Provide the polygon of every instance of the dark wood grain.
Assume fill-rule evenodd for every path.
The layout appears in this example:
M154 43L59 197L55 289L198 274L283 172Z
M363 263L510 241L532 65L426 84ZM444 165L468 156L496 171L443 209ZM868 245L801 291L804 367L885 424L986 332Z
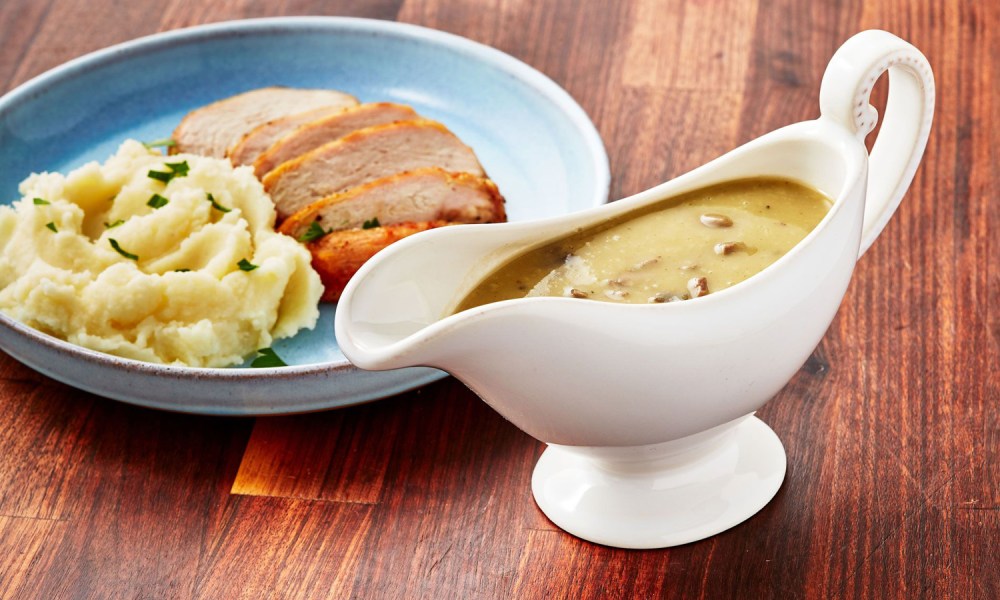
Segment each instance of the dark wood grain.
M784 441L790 468L776 499L750 521L711 539L664 551L626 551L588 544L556 529L532 503L530 472L543 447L495 414L459 383L449 379L391 399L335 412L251 420L174 415L130 407L67 388L0 355L0 597L9 598L977 598L1000 599L1000 246L1000 167L995 150L1000 146L1000 4L990 1L627 0L622 2L427 1L220 1L6 0L0 4L0 87L3 91L82 53L156 31L229 19L277 15L336 14L393 19L439 28L495 46L542 70L571 92L593 118L607 145L614 173L612 196L625 196L684 172L764 132L818 115L818 89L824 66L839 44L857 30L876 27L896 32L923 50L936 70L938 107L924 162L893 221L859 264L838 316L813 356L787 387L758 413Z

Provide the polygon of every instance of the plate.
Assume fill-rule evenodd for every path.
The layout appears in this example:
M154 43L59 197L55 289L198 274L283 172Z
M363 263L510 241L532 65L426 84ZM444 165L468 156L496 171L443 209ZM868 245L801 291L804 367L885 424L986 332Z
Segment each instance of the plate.
M541 73L496 49L447 33L411 25L366 19L306 17L235 21L162 33L111 47L71 61L26 83L0 99L0 199L9 203L18 197L17 184L32 171L67 171L91 160L105 161L125 138L149 140L167 137L187 111L245 90L272 85L339 89L363 101L394 101L410 104L422 115L441 121L472 147L506 198L509 220L536 219L588 208L607 201L609 164L601 139L583 110L565 91ZM340 351L333 332L334 305L323 305L317 327L273 345L290 367L206 369L149 364L91 351L51 337L0 315L0 348L31 368L72 386L107 397L144 406L182 412L227 415L285 414L352 405L406 391L446 375L429 367L370 373L352 366Z

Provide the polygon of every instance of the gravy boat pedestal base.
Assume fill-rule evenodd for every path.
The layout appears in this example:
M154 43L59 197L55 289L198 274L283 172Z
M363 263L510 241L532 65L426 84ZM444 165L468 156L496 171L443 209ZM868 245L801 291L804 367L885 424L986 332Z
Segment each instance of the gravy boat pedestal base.
M569 533L591 542L620 548L641 549L669 547L704 539L737 525L761 510L775 496L783 481L786 469L786 456L779 438L765 423L752 415L702 433L662 444L617 448L589 448L549 445L537 463L532 478L532 489L537 505L552 522Z

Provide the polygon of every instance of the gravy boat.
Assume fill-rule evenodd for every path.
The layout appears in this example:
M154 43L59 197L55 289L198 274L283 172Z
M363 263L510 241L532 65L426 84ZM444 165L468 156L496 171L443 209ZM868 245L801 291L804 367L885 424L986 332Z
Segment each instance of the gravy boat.
M538 506L556 525L583 539L620 548L656 548L688 543L722 532L755 514L775 495L785 476L786 454L774 431L752 415L793 377L820 341L838 309L857 260L876 239L908 188L927 142L934 104L933 74L922 53L890 33L874 30L852 36L834 55L821 81L820 118L776 130L684 175L626 199L573 214L532 222L447 227L416 235L393 244L369 261L347 285L335 318L336 336L345 355L360 368L380 370L422 365L448 370L514 425L548 445L535 467L531 486ZM728 289L683 302L635 305L552 297L507 300L451 314L458 302L486 275L516 255L556 238L690 190L734 179L755 176L776 176L800 181L825 193L835 203L820 224L798 245L762 272ZM890 91L882 128L870 157L863 143L879 117L867 101L877 77L888 69Z

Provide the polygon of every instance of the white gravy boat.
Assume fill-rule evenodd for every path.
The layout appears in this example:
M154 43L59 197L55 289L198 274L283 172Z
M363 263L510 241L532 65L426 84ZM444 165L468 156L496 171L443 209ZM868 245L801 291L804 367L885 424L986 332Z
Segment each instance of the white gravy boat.
M650 548L677 545L714 535L746 520L771 500L784 478L786 459L780 440L754 413L784 386L812 353L837 312L857 260L877 238L910 184L928 138L935 100L931 68L920 51L889 33L873 30L856 34L835 53L825 73L820 92L821 118L776 130L678 178L628 198L579 213L533 222L448 227L403 239L372 258L348 284L336 314L336 335L344 354L360 368L380 370L422 365L448 370L517 427L549 445L534 470L532 488L539 507L556 525L586 540L617 547ZM767 175L800 180L836 200L828 215L802 242L765 270L740 284L701 298L668 304L629 305L565 298L512 299L449 315L458 302L487 274L516 255L545 242L686 191L737 178ZM888 69L890 91L882 128L870 157L863 143L879 116L867 102L874 82Z

